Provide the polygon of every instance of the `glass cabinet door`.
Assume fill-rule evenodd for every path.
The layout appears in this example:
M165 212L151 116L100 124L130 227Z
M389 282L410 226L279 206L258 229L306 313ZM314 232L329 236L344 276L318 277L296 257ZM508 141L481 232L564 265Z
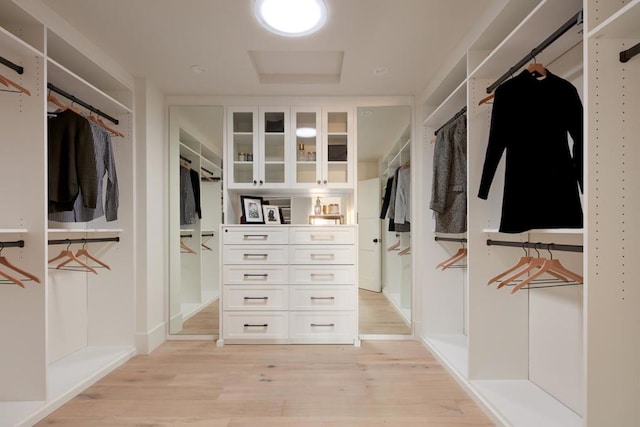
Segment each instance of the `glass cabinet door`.
M292 109L293 127L292 131L295 142L295 165L293 175L293 181L296 186L317 187L321 184L322 175L321 160L320 133L320 109Z
M260 158L258 182L259 185L276 186L285 184L286 180L286 161L288 156L287 149L289 118L288 112L283 109L272 109L260 108L261 120L261 153L264 155Z
M351 158L352 158L350 137L351 129L351 114L346 110L342 111L332 110L327 110L325 114L326 125L324 151L324 157L325 161L323 173L323 184L327 185L340 187L351 183Z
M230 185L241 184L246 184L246 186L253 186L258 176L257 164L258 146L258 117L255 110L247 109L239 110L230 110L229 115L229 127L230 131L229 138L229 160L230 169L229 173Z

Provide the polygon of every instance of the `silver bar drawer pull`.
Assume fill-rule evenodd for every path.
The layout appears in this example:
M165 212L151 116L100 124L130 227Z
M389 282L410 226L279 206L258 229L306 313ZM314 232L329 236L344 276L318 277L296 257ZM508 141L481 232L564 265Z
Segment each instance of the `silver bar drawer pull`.
M245 254L247 253L243 254L244 258L256 257L257 258L262 258L266 259L268 256L268 254Z
M326 254L315 254L313 252L310 256L312 260L334 260L335 258L335 254L330 253Z
M244 324L244 327L268 327L268 324Z
M320 241L330 241L334 240L334 235L312 235L310 236L311 240Z
M310 299L313 300L335 300L335 297L331 296L332 297L317 297L311 296Z
M335 275L332 273L311 273L310 276L311 276L311 280L333 280Z
M322 324L311 323L310 326L313 327L334 327L335 325L334 323Z
M268 235L264 234L244 234L243 237L244 240L266 240L268 239Z
M268 300L268 297L244 297L244 300Z
M245 279L253 278L257 277L258 278L262 278L266 280L268 278L268 274L264 273L265 274L256 274L244 273L243 275Z

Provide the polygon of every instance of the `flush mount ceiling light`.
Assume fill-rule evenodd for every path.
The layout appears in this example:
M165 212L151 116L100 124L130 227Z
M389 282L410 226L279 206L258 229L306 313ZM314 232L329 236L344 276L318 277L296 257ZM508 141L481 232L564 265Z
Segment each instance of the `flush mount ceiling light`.
M296 37L308 35L318 30L325 24L327 17L327 8L324 0L255 0L254 9L254 13L261 25L271 32L280 35L290 37Z
M314 128L306 127L296 128L296 135L297 137L306 138L311 138L316 136L316 129Z

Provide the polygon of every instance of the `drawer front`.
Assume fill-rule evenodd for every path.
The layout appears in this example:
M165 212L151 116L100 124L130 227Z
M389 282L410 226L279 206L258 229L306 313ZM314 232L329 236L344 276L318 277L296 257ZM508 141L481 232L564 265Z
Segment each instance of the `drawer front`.
M290 264L344 264L351 265L355 264L356 254L354 245L293 245L290 249Z
M323 266L294 265L290 267L291 271L290 275L291 279L291 284L296 285L301 285L310 284L312 285L323 284L332 285L330 284L346 285L355 284L355 266L345 266L341 265Z
M269 339L286 339L289 334L289 317L287 312L224 312L223 317L223 329L222 334L224 339L247 339L245 340L254 339L262 340Z
M228 245L224 247L223 260L223 264L236 264L241 265L254 264L287 264L289 255L288 246L284 245L274 246L262 246Z
M282 227L254 226L256 227L223 227L222 235L222 239L224 245L231 244L260 245L275 244L287 244L289 240L288 228Z
M290 312L290 337L292 343L353 343L357 336L357 321L355 311L341 312Z
M283 285L288 284L288 266L284 265L265 265L261 266L227 265L223 265L223 284L228 285L259 285L270 284Z
M290 231L290 242L294 244L314 244L318 245L327 244L354 244L356 241L356 228L351 226L335 227L316 226L314 227L292 227Z
M287 310L289 305L288 300L288 286L271 286L267 287L263 286L229 285L223 287L223 306L225 310L252 310L256 311L265 310Z
M355 286L314 286L309 285L305 286L292 286L290 297L290 310L355 310L357 306L357 296Z

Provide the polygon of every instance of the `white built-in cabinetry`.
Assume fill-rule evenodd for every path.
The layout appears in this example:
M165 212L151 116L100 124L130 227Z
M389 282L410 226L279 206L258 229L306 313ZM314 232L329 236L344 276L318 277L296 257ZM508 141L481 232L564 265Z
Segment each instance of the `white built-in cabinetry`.
M4 283L0 283L0 340L3 344L0 353L0 425L8 426L33 424L134 355L135 317L135 299L134 280L135 269L133 197L134 181L132 127L133 89L106 72L53 30L10 1L2 1L0 5L0 56L24 68L22 75L0 65L1 73L30 91L30 95L0 91L0 108L2 119L3 148L0 157L0 176L3 183L3 202L0 211L0 241L24 240L24 247L4 248L2 255L39 278L41 283L27 282L26 288ZM119 186L119 207L117 221L106 222L104 217L85 223L47 222L47 87L49 83L116 119L118 124L108 123L124 134L125 138L113 137L112 142ZM51 241L68 239L74 243L86 238L89 251L109 265L111 269L99 269L97 273L51 269L47 262L63 249L78 250L83 244L47 244ZM72 101L56 93L60 100L67 103Z
M353 126L352 112L350 108L334 108L294 107L285 106L281 107L227 107L227 187L232 190L250 189L259 190L296 189L346 189L353 188L354 177Z
M356 248L357 227L352 225L330 226L292 226L228 225L221 227L222 241L222 263L221 338L217 344L265 343L324 343L359 344L358 331Z
M468 240L468 268L443 271L435 268L436 263L447 258L460 248L460 243L425 238L420 248L423 258L432 261L421 267L419 329L422 340L500 424L523 426L634 426L640 424L640 411L635 403L638 395L640 341L637 334L639 293L628 282L637 270L628 259L638 253L640 239L631 224L640 199L630 184L638 180L633 166L640 161L633 139L640 131L632 117L640 112L638 97L640 63L636 57L623 65L617 55L640 41L640 1L543 1L524 2L518 10L508 3L486 32L475 41L439 89L423 102L424 142L416 151L426 166L433 163L432 133L463 108L467 106L468 176L468 230L466 235L446 236ZM491 104L478 104L487 94L486 88L580 11L584 10L584 21L573 27L536 56L536 60L577 87L585 109L585 157L584 230L535 230L518 234L499 234L504 168L500 165L488 201L477 197L490 126ZM553 256L569 268L585 276L584 286L545 287L512 293L486 284L490 278L512 266L524 254L517 242L539 242L584 247L584 253L553 251ZM426 214L418 225L426 233L434 229L433 219ZM488 239L516 242L516 247L487 246ZM429 184L419 196L421 205L427 206L432 192ZM424 182L431 183L431 166L423 172Z

